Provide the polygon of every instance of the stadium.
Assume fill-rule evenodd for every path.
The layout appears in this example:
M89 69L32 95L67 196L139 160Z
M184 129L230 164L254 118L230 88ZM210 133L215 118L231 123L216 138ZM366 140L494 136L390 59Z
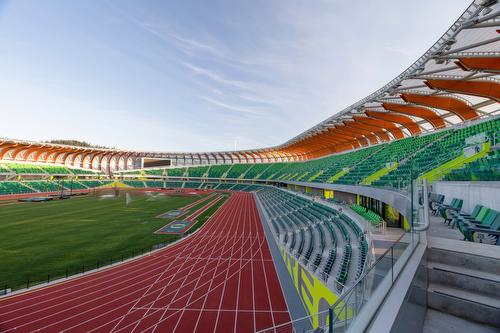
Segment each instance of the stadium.
M76 142L45 142L0 137L0 332L397 332L500 332L500 3L495 0L475 0L422 56L389 82L377 90L282 144L254 149L190 152L165 152L99 147Z

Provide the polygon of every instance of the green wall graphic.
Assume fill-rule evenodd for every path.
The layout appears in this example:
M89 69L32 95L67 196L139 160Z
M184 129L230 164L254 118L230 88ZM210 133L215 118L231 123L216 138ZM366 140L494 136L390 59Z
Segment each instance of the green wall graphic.
M290 254L279 244L279 250L285 263L287 270L291 277L294 285L309 315L311 315L313 328L324 326L328 324L328 308L334 304L340 297L336 294L325 285L319 279L302 267L296 258ZM346 313L349 319L352 315L352 310L348 309L347 312L342 312L340 315L334 310L339 319L343 320ZM342 302L338 306L339 312L343 306Z

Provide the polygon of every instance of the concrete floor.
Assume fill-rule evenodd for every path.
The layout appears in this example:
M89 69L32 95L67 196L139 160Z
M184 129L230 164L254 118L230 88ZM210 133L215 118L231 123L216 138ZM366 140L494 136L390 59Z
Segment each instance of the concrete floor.
M500 332L500 328L496 328L479 324L445 313L437 311L429 308L427 311L422 333L495 333Z
M444 219L442 217L438 216L431 215L430 226L428 233L431 236L444 238L458 240L463 240L463 236L459 230L455 227L453 230L448 224L443 223Z

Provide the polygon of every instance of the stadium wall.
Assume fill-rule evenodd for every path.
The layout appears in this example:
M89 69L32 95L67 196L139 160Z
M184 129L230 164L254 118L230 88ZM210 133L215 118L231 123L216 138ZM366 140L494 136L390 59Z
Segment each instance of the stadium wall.
M448 203L454 198L459 198L464 200L462 210L466 212L472 212L472 211L477 203L496 210L500 210L500 181L438 181L432 184L432 188L433 192L445 195L445 202Z
M278 244L279 249L285 265L300 298L301 299L308 314L312 316L312 326L315 328L326 326L328 322L328 310L340 297L315 276L302 266L297 259L286 251L283 246ZM339 319L343 320L346 314L349 319L352 315L352 311L348 310L347 312L337 313ZM339 310L344 304L339 304Z
M289 181L285 181L281 183L291 185L289 189L294 189L294 185L298 187L306 187L324 190L330 190L334 191L334 195L337 199L342 191L348 199L352 196L346 194L357 195L360 195L378 200L392 207L401 213L405 217L407 218L411 216L411 201L408 194L395 191L367 186L353 185L342 185L338 184L316 183Z
M330 199L334 198L338 201L348 202L348 204L359 203L360 196L368 197L383 203L399 213L404 217L403 225L406 230L410 228L411 206L410 194L392 190L360 185L349 185L321 183L294 181L276 181L272 180L223 178L185 177L180 177L148 176L149 180L183 181L235 183L251 184L274 185L280 187L286 187L291 190L303 193L311 194L327 198L325 195L327 192ZM133 177L124 177L124 179L129 179Z

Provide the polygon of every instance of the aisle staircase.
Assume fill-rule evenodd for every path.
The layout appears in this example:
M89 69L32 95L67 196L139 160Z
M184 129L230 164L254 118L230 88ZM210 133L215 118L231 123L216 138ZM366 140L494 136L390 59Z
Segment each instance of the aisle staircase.
M29 183L24 181L19 181L18 183L23 186L30 189L31 190L35 193L37 193L42 192L37 189L29 185Z
M346 174L350 171L350 168L346 167L340 171L332 176L325 181L328 183L333 183L338 179Z
M227 178L228 174L235 164L231 164L229 168L222 174L220 178L224 179Z
M428 283L427 293L428 301L428 307L437 311L453 315L470 321L495 327L500 327L500 254L497 247L478 243L468 243L462 241L430 237L427 253Z
M209 165L208 167L202 176L202 178L207 178L211 167L213 165Z
M454 159L443 164L436 168L425 173L418 178L420 179L426 179L431 182L441 179L446 175L455 170L463 167L467 164L471 163L479 159L487 156L490 150L490 143L486 142L481 145L481 147L474 151L470 152L466 150L462 155Z
M369 185L380 178L396 168L397 168L398 164L397 162L388 162L385 167L379 170L362 180L360 184L363 185Z

